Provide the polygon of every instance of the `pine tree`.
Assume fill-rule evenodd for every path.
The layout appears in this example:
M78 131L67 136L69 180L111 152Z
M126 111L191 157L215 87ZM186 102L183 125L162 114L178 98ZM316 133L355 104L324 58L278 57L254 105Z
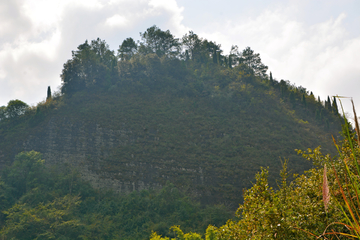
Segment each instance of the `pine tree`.
M49 85L47 91L47 96L46 100L48 100L52 98L51 93L51 89Z
M270 82L273 83L272 71L271 73L270 71Z

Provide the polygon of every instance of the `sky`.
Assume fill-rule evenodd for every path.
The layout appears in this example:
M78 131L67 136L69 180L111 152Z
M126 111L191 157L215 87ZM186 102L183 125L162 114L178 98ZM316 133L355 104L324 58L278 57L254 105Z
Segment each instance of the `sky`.
M140 40L139 33L154 25L164 30L168 30L179 38L191 30L199 36L220 44L225 54L229 52L232 45L237 45L242 50L248 46L261 56L262 61L277 80L288 80L293 84L304 87L323 100L328 96L344 96L353 98L356 106L360 109L360 96L356 93L360 86L360 0L259 0L245 1L225 0L219 1L209 0L88 0L0 0L0 106L5 105L11 100L19 99L32 106L45 100L48 86L55 92L61 85L60 75L64 64L71 56L71 52L86 40L90 41L99 37L107 42L112 50L116 51L123 40L129 37ZM350 99L343 99L345 111L350 113Z

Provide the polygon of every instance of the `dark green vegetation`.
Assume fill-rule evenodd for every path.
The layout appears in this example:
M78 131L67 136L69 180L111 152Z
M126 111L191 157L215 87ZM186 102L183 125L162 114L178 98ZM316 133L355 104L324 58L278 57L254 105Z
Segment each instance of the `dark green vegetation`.
M169 181L178 189L190 193L192 198L206 204L221 203L234 210L243 199L242 189L251 187L251 182L261 166L269 166L269 184L275 187L281 165L280 157L288 159L288 168L299 174L312 165L297 155L294 149L314 148L321 145L324 152L335 153L330 137L332 133L336 137L341 128L336 102L329 98L323 103L315 98L313 94L302 87L297 87L284 80L279 81L266 74L267 68L261 61L261 57L248 47L240 52L235 45L229 54L225 55L218 44L201 38L192 32L177 40L169 31L163 31L154 26L141 33L142 40L138 43L128 37L119 47L117 57L101 39L81 44L64 66L61 76L62 82L61 93L47 94L47 100L34 107L24 106L20 100L14 105L11 101L0 109L0 145L1 167L12 164L15 155L22 151L36 150L42 153L48 165L67 163L78 167L82 177L98 188L111 188L120 193L128 193L134 190L161 188ZM59 204L67 204L63 198Z
M143 190L139 192L135 191L125 196L106 191L95 190L87 183L81 180L79 173L73 170L69 165L55 166L46 169L40 153L32 151L19 153L15 158L14 164L4 170L0 179L0 220L1 228L0 235L5 239L147 239L153 229L163 234L168 234L168 230L171 225L180 224L188 231L203 231L210 224L222 225L231 215L227 209L223 206L202 207L177 189L173 184L168 184L160 191L152 191Z
M235 240L250 239L325 239L329 240L350 239L360 239L359 211L360 203L359 177L360 169L358 161L360 154L359 124L355 119L356 133L349 130L349 124L345 118L344 131L344 140L334 144L338 150L338 156L323 155L318 148L305 151L298 150L299 154L313 163L314 167L300 175L296 175L294 181L289 181L289 174L286 160L280 173L279 189L275 189L269 186L268 179L269 175L268 168L262 168L261 172L256 174L256 183L249 189L244 192L244 203L240 205L236 213L240 220L228 220L226 224L220 227L209 225L204 235L192 232L184 233L178 225L172 226L171 229L176 236L175 238L163 236L153 232L150 240L168 240L172 239L189 240L218 240L231 239Z

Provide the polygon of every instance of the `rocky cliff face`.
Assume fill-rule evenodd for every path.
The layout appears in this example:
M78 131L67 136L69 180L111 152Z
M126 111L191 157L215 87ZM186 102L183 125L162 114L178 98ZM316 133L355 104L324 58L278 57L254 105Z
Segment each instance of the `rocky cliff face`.
M121 129L117 130L102 128L100 124L87 124L80 122L73 122L65 118L61 119L51 118L44 128L35 135L29 135L27 139L23 143L23 149L26 151L34 150L42 153L47 164L52 165L59 165L67 163L79 168L83 178L90 181L93 186L97 188L110 188L117 192L124 193L128 193L132 191L153 188L160 188L167 180L171 180L173 175L185 177L196 185L205 185L203 170L200 165L193 168L184 167L178 164L173 164L176 160L161 160L142 159L131 153L132 161L122 161L118 159L111 159L111 154L115 149L128 146L136 143L141 136L135 135L132 130L127 127L125 123L120 123ZM154 143L162 140L154 134L149 133L151 140L152 138ZM156 129L149 132L155 133Z

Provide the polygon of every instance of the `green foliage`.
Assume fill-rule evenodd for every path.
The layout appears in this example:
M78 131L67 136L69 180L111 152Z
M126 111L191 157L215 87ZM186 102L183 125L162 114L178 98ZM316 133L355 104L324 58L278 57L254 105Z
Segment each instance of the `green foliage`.
M33 151L29 152L23 152L16 155L15 160L13 164L10 168L6 168L3 173L2 178L8 185L12 190L12 195L16 198L20 197L35 187L39 185L39 183L45 180L40 178L44 175L40 173L44 172L44 160L41 159L42 157L40 153Z
M4 106L0 107L0 120L4 120L8 118L11 119L12 119L19 116L24 115L29 108L29 106L25 103L20 100L16 99L17 100L10 100L8 103L7 107Z
M78 50L72 52L72 59L68 60L64 65L61 76L62 83L62 87L61 89L62 93L72 94L78 91L86 88L101 87L109 87L117 76L115 66L116 68L116 58L113 51L109 50L109 46L105 42L98 38L99 39L91 41L90 45L86 39L85 43L78 46Z
M350 126L345 116L344 117L344 131L346 138L345 142L342 146L335 143L339 153L339 162L343 163L340 169L333 166L336 179L337 188L331 192L337 191L342 198L341 200L335 198L335 201L339 209L342 214L343 218L328 225L325 229L323 235L328 235L337 237L339 236L343 236L349 239L360 239L360 228L359 219L360 221L359 213L360 201L359 197L360 193L359 186L360 182L359 181L360 167L357 159L359 158L360 134L358 120L353 101L351 99L353 109L355 124L355 129L357 136L357 142L351 130ZM334 225L339 225L345 228L341 231L333 231ZM324 180L327 176L326 170L324 171ZM324 181L326 183L324 187L329 188L328 184ZM341 102L340 102L343 113L344 113ZM333 103L336 104L335 100Z
M133 192L128 195L121 195L111 192L101 192L90 187L88 183L82 181L79 175L72 166L56 166L56 168L49 168L45 167L40 153L33 151L18 154L14 163L3 172L0 183L1 223L0 235L5 239L145 239L150 234L152 229L164 234L168 233L168 228L178 222L187 230L201 231L209 224L222 225L231 215L224 206L212 206L204 207L187 196L169 183L159 191L153 190L149 191Z
M276 190L269 186L268 181L269 174L268 169L262 169L260 173L256 174L256 183L249 189L244 192L244 203L240 205L236 213L241 220L237 221L230 220L224 225L220 227L208 226L205 235L205 239L282 239L310 239L310 237L328 239L359 239L359 218L358 209L360 205L358 175L359 168L357 159L360 155L360 140L356 141L345 118L346 131L344 132L348 137L339 144L334 142L339 151L339 155L332 159L329 154L324 156L320 151L320 147L305 151L297 150L298 154L302 154L302 157L313 162L316 167L300 175L295 175L293 181L288 181L287 161L283 163L283 168L280 172L281 183ZM178 226L174 226L179 239L186 239L184 234ZM152 233L150 240L161 239L171 239L166 237L162 238L157 233ZM199 240L204 238L191 232L186 236L197 236ZM333 166L328 172L322 166ZM331 195L327 192L326 188L330 189ZM354 110L355 120L357 118ZM359 128L356 120L357 129Z
M1 106L0 109L0 121L6 119L7 115L6 117L6 106Z
M7 217L6 226L1 229L0 233L3 237L5 236L9 239L74 239L80 239L79 237L82 225L79 219L72 216L72 211L80 204L79 197L66 195L67 196L60 198L46 204L40 202L35 208L29 208L26 203L20 204L16 204L9 209L3 212Z
M119 46L118 53L118 58L123 61L128 61L133 57L137 50L137 45L133 39L132 38L128 38L123 41L123 43Z
M139 47L139 52L145 55L151 53L155 53L160 57L165 56L173 58L179 54L180 49L180 45L179 40L172 35L169 30L163 31L154 25L146 30L145 32L140 34L142 41Z
M310 239L313 235L315 239L320 236L328 237L340 232L345 233L349 233L349 227L335 223L343 220L342 212L337 204L341 201L341 194L336 188L336 181L334 171L340 172L344 173L345 169L344 165L336 159L332 159L328 156L322 155L318 147L316 150L299 151L305 158L314 161L315 165L332 164L334 168L329 170L328 174L330 186L333 189L331 199L326 212L324 205L321 188L323 175L322 168L314 168L301 175L297 175L293 181L288 181L287 161L284 162L281 174L281 183L276 190L269 186L268 181L269 174L267 169L263 168L261 172L256 175L256 183L249 189L244 192L244 203L240 205L236 213L240 220L238 221L229 220L226 224L220 227L209 226L206 231L205 235L205 239L287 239ZM160 238L157 234L153 233L150 239L168 239L166 238ZM346 196L354 196L352 192ZM341 180L344 181L346 177L344 175ZM345 204L339 204L343 209ZM346 150L346 142L343 149Z
M254 74L261 77L267 77L266 72L268 68L268 67L264 65L261 61L260 54L256 53L256 55L253 50L249 47L247 47L247 48L243 50L240 60L240 63L244 63L245 64L250 68L254 70Z

